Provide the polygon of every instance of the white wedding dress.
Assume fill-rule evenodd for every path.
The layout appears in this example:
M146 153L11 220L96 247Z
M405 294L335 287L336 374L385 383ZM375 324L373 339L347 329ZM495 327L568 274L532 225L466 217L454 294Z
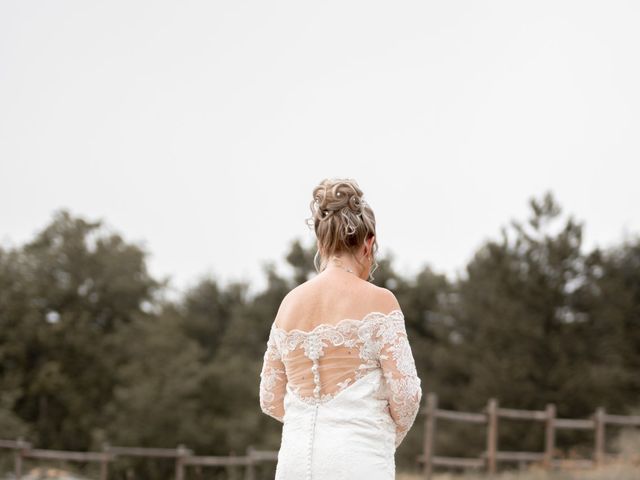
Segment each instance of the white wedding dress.
M416 419L422 397L421 384L407 336L402 312L398 309L389 313L371 312L361 319L344 319L335 324L320 324L310 331L296 330L286 331L272 324L260 376L260 405L263 412L283 423L281 441L274 480L339 480L344 479L393 480L395 476L395 451Z

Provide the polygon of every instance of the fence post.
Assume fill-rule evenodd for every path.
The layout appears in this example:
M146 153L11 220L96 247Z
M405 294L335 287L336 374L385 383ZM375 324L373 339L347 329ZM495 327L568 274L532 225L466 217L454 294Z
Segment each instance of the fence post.
M16 480L22 480L23 455L23 450L28 448L28 442L25 442L22 437L18 437L17 441L18 447L14 453L14 468Z
M437 395L431 391L426 397L426 407L425 430L423 453L423 473L426 480L430 480L432 473L432 460L434 448L434 440L436 424L436 412L438 400Z
M604 463L605 443L605 411L604 407L597 407L594 417L595 426L595 445L594 458L596 466L600 467Z
M549 403L546 407L545 436L545 446L544 467L547 469L551 469L553 464L553 455L555 447L555 427L556 409L555 404Z
M253 446L249 445L246 451L246 455L248 458L247 467L245 473L245 480L255 480L255 470L254 453L253 455L254 450Z
M110 459L110 455L109 448L110 446L108 442L103 442L103 457L100 463L100 480L107 480L108 476L108 464Z
M16 480L22 480L22 466L24 458L24 454L25 450L31 449L31 443L27 442L24 438L18 437L16 441L18 447L13 455L14 467L16 478Z
M497 415L498 401L494 398L490 398L487 407L487 449L486 464L488 473L492 474L496 474L496 462L497 442L498 426Z
M176 480L184 480L184 470L185 466L184 463L185 457L191 452L183 444L179 444L177 448L176 465L176 469L175 476Z

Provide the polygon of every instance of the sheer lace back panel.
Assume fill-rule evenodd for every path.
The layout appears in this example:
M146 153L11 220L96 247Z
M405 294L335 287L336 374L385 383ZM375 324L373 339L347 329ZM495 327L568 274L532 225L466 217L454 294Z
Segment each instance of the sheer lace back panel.
M421 382L417 374L413 357L407 336L402 312L398 309L386 314L379 312L371 312L361 319L344 319L335 324L321 324L309 331L295 329L286 331L273 324L271 328L261 376L260 396L262 411L283 422L283 398L286 391L286 383L299 400L312 404L329 402L339 393L373 370L381 368L388 387L389 407L390 413L397 426L397 446L414 422L421 399Z

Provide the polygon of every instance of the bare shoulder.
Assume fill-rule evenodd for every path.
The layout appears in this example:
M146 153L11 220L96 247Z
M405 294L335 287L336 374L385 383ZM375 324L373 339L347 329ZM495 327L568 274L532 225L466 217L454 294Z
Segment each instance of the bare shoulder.
M283 298L281 303L281 307L285 308L298 302L306 295L310 292L310 288L312 284L311 280L307 280L291 289Z
M390 290L386 288L373 285L374 288L373 295L374 310L380 312L385 313L389 313L395 310L401 310L400 305L394 293Z
M293 310L302 302L302 298L305 294L308 287L308 282L304 282L290 290L282 299L274 321L276 326L280 326L280 321L282 317L286 317Z

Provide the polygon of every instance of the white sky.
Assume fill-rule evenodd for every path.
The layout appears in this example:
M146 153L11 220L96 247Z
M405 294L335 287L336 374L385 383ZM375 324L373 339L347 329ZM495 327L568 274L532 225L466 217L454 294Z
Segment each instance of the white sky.
M257 290L263 285L262 262L274 260L284 274L284 256L295 237L311 244L314 235L304 225L313 188L323 177L355 177L376 213L381 253L394 253L398 271L410 276L426 263L453 278L486 239L499 237L499 228L512 218L527 219L529 198L551 189L566 212L585 222L585 248L618 244L627 233L640 233L640 144L640 3L635 1L437 2L322 1L92 2L0 1L0 239L6 247L26 241L50 221L54 210L65 207L92 220L101 218L130 241L145 242L154 275L170 275L177 290L194 283L203 273L225 280L250 279Z

